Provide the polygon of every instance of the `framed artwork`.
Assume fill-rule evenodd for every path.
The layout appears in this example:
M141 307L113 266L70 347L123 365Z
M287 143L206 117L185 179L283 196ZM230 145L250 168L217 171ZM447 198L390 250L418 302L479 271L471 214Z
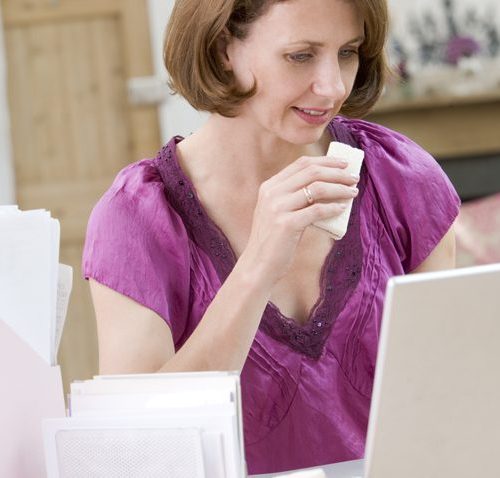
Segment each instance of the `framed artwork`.
M389 0L392 17L392 28L389 50L390 60L400 79L388 87L388 94L412 97L447 95L465 96L500 90L500 6L496 0L421 0L417 2L409 0Z

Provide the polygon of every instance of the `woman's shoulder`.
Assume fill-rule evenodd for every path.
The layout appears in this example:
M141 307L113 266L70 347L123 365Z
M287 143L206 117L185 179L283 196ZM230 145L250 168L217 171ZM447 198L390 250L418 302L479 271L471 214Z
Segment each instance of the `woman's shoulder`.
M422 168L424 170L430 166L438 166L437 162L430 153L405 135L382 125L359 119L350 119L341 117L336 120L347 129L355 139L360 148L364 150L367 161L371 163L376 162L378 167L389 168L399 165L404 167L404 172L409 173L413 172L418 173Z
M395 188L403 193L410 194L412 189L433 190L437 188L445 189L453 196L457 196L453 186L436 159L423 148L405 135L384 126L363 120L340 118L340 123L349 130L358 145L365 153L365 164L371 179L377 186L391 189Z
M405 271L411 271L422 262L437 244L448 230L458 214L460 201L455 189L436 159L416 143L404 135L380 125L361 120L341 119L341 124L347 128L365 154L364 164L367 175L367 192L394 244L399 253Z
M116 176L110 186L101 197L94 208L93 215L103 209L109 209L115 213L121 209L130 214L140 214L146 219L149 215L156 216L162 213L169 216L175 215L175 211L169 202L165 190L165 186L157 166L157 160L153 158L151 159L144 159L128 165L121 170Z
M176 344L184 329L189 293L190 267L190 240L182 221L167 199L162 179L153 159L145 159L129 165L122 169L93 209L88 224L82 260L82 271L85 278L91 278L156 312L171 326Z
M456 204L458 200L456 192L449 179L436 159L422 147L403 134L381 125L362 120L340 118L340 123L351 133L359 147L365 151L365 166L373 186L379 191L384 190L393 198L399 195L407 198L412 195L415 200L425 200L429 197L423 193L427 192L431 194L436 193L440 196L439 190L447 192L446 200Z
M125 201L130 201L138 205L144 205L153 196L159 196L163 191L163 184L161 176L155 164L155 159L142 159L142 160L129 164L119 171L108 189L104 194L101 199L107 201L114 199L119 199Z
M117 243L131 241L131 235L137 238L143 238L150 248L155 244L163 246L169 245L179 249L181 240L187 243L188 236L182 220L170 202L165 191L165 187L155 159L144 159L124 167L117 175L109 188L102 196L92 210L89 220L87 230L86 242L90 243L101 237Z

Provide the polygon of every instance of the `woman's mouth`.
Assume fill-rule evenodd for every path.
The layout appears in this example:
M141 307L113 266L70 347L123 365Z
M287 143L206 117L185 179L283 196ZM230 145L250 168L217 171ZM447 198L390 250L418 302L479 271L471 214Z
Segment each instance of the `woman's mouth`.
M299 117L305 121L310 124L317 125L323 124L329 120L329 110L314 108L305 108L294 107L292 108Z

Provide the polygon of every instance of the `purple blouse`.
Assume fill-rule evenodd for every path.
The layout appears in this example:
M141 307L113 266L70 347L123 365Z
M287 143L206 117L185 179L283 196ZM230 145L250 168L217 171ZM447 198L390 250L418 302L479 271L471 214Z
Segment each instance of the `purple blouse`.
M388 278L410 272L424 260L440 241L457 216L460 202L453 187L434 159L405 136L365 121L336 118L328 127L334 139L362 148L365 152L365 159L347 233L342 240L335 242L322 268L319 298L310 313L309 320L302 326L285 316L271 302L267 306L241 375L245 447L249 474L270 473L355 459L363 456L384 295ZM156 158L139 161L123 169L91 213L83 257L83 271L86 278L92 278L158 313L172 330L176 351L180 348L196 327L214 296L235 264L235 256L226 238L204 210L190 181L182 171L176 157L176 144L183 139L177 136L163 147Z

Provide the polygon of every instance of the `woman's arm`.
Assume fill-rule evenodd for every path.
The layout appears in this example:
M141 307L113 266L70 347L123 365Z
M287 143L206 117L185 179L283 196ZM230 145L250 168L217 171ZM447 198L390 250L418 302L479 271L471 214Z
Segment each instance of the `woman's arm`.
M201 322L179 352L175 354L174 343L170 329L163 319L154 312L123 295L93 280L90 283L97 321L99 352L99 373L103 374L219 370L241 370L251 345L270 294L271 284L266 281L264 271L244 265L246 259L242 256L206 312ZM455 268L455 236L453 225L448 232L424 262L415 269L413 273Z
M456 267L456 245L454 228L453 224L450 229L431 253L423 262L412 271L412 273L427 272L439 270L452 269Z
M174 350L172 335L169 328L160 316L131 299L95 281L90 279L90 288L96 316L99 357L99 374L144 373L157 371L163 364L173 356Z
M259 324L261 316L269 298L270 285L257 274L250 275L244 272L244 268L240 263L230 275L207 310L201 322L181 350L176 355L172 334L167 324L158 314L123 295L93 280L89 281L96 314L99 351L99 374L134 373L216 370L241 370Z

